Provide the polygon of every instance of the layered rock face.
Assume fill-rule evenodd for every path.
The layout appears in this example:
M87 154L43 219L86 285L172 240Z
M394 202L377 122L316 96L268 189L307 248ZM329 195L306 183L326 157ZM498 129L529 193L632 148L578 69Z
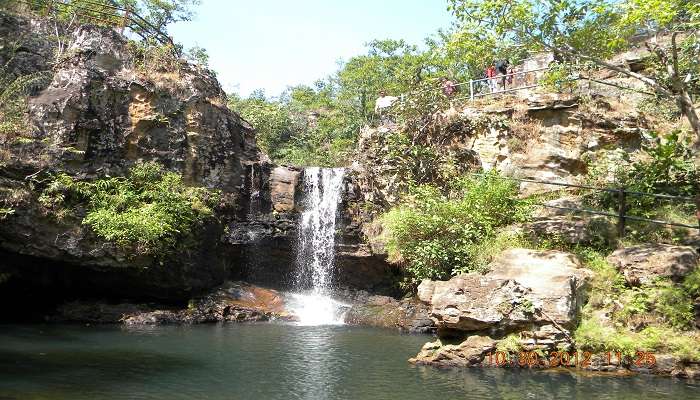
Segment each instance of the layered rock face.
M285 289L293 286L296 267L296 246L298 239L298 219L305 206L304 179L304 169L263 163L249 166L244 192L249 194L244 207L237 218L227 225L224 241L227 245L227 256L243 267L236 271L234 278ZM386 254L380 249L373 249L366 243L363 229L371 218L361 207L363 197L354 174L350 171L344 178L335 239L336 255L336 269L333 276L335 286L368 290L376 293L396 294L395 280L399 270L386 262Z
M2 268L24 284L55 279L52 285L100 291L168 298L176 298L222 283L229 265L218 254L222 228L216 220L209 220L192 235L199 243L193 249L165 258L135 256L113 244L99 238L81 223L82 211L63 219L48 216L38 200L42 185L54 173L61 172L80 180L123 175L134 163L153 160L182 175L187 184L222 190L229 205L238 203L247 165L260 161L262 157L255 145L252 127L225 107L226 96L210 72L184 62L167 70L140 71L125 39L113 30L88 26L67 33L67 48L51 70L47 66L57 50L49 32L39 23L2 13L3 31L1 37L4 57L18 76L40 71L49 78L47 86L29 98L28 127L20 138L2 138L2 167L0 171L0 200L16 211L3 220L0 230L0 248L8 253Z
M179 302L223 283L227 278L251 280L275 287L284 287L294 267L297 217L303 208L302 169L272 165L256 147L253 127L226 107L226 96L211 72L181 60L144 69L127 40L113 30L85 25L67 33L67 47L53 68L55 42L51 40L52 31L37 22L1 12L0 59L16 76L39 73L45 81L29 98L27 130L18 138L0 137L0 205L15 210L0 222L0 272L7 295L21 293L30 286L45 294L44 302L67 293L97 297L165 300ZM133 164L153 160L182 175L185 184L218 190L223 195L215 216L191 232L194 242L167 257L138 255L101 238L81 222L86 210L80 209L63 218L55 218L44 210L38 196L53 174L64 172L76 180L89 180L109 176L124 176ZM358 201L353 181L347 180L340 224L338 285L390 291L393 272L384 259L363 248L358 215L350 211Z
M428 304L430 317L435 323L441 340L458 341L457 345L441 341L427 344L412 362L441 366L465 366L480 365L486 353L496 348L500 340L511 334L517 334L519 345L531 350L551 350L570 342L570 329L575 327L580 309L586 300L586 288L593 273L582 268L577 258L571 254L557 251L539 251L523 249L511 249L504 252L492 262L491 271L484 275L474 273L456 276L448 281L423 281L418 290L419 299Z
M242 282L228 282L211 293L191 300L186 309L170 308L161 308L146 304L112 304L76 301L67 303L61 306L52 320L89 323L122 323L128 326L135 325L192 324L227 321L244 322L267 321L277 319L286 320L294 318L286 310L282 294L276 291L259 287Z
M410 138L413 142L429 147L443 156L443 161L450 161L455 176L474 169L495 170L506 176L561 183L579 183L587 172L586 159L595 155L598 151L611 148L632 152L639 149L649 124L645 116L634 108L611 97L585 100L573 95L533 94L526 99L494 99L471 103L460 109L452 108L433 116L425 131ZM366 200L379 205L394 204L399 200L401 176L407 172L399 169L387 152L389 147L386 137L401 130L397 125L362 130L360 137L358 154L359 180ZM522 195L556 191L563 187L523 181L520 186ZM426 157L425 164L415 168L423 168L426 175L415 177L422 182L439 179L440 171L428 163Z

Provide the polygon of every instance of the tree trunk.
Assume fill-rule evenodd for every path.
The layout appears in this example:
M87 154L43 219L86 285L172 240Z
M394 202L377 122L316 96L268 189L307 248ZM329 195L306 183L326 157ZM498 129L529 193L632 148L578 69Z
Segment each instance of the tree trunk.
M694 107L692 100L687 91L682 90L676 98L676 102L678 105L682 113L685 115L689 122L692 129L696 136L697 142L696 144L700 144L700 118L697 113Z

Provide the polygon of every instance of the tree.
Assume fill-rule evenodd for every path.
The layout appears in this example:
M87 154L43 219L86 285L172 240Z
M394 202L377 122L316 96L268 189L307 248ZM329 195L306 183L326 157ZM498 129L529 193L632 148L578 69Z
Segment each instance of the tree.
M694 107L690 94L696 86L700 71L698 31L700 27L700 3L692 0L450 0L450 9L458 19L465 36L486 42L508 43L534 50L550 50L568 62L586 62L640 81L660 97L674 101L688 120L700 143L700 120ZM649 64L650 73L638 73L623 65L615 64L606 60L616 52L630 47L640 35L650 38L645 44L654 58Z
M14 9L25 9L50 15L54 20L63 22L62 28L67 31L75 24L89 23L114 27L126 27L145 40L157 40L175 45L167 35L167 26L175 22L191 20L194 8L199 4L201 0L35 0L20 3L9 0L0 0L0 7Z
M368 54L353 57L344 64L338 73L337 78L340 99L348 103L363 121L367 121L373 110L373 102L380 90L384 90L393 95L406 93L419 81L425 78L423 73L426 68L425 53L419 52L416 46L410 45L403 40L390 40L375 40L367 44L368 48Z

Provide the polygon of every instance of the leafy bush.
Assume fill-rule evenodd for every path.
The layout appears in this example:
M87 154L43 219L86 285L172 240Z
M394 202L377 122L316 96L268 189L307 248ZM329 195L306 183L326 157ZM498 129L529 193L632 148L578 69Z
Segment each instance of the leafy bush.
M576 85L576 80L574 77L574 71L571 65L559 63L553 63L538 83L550 91L555 91L560 93L568 90L572 90Z
M607 326L602 324L594 318L585 318L579 325L574 334L575 341L577 348L584 350L597 351L620 351L623 355L633 356L637 350L641 350L636 337L632 333L627 334L620 332L611 326Z
M423 279L446 279L453 273L483 269L485 265L482 256L483 245L495 236L497 227L524 220L528 214L529 208L526 204L516 199L517 186L511 181L501 179L494 174L477 177L466 177L458 179L449 187L446 194L432 185L421 185L413 188L400 204L384 215L383 220L389 232L387 247L392 261L404 263L408 275L408 281L404 284L412 288Z
M688 276L682 285L675 285L667 279L661 279L638 288L628 288L621 274L607 262L601 253L588 249L578 249L577 254L588 268L595 272L593 279L588 303L583 311L583 318L574 334L576 344L579 349L594 351L618 351L632 357L637 350L669 352L684 360L700 360L700 342L694 334L686 331L690 327L693 316L692 298L700 291L700 272L695 272ZM599 319L604 313L606 318Z
M180 175L173 172L166 172L161 165L154 162L148 162L132 166L128 177L117 177L105 178L90 182L80 182L65 174L59 174L44 191L40 199L46 208L59 216L64 216L73 209L79 206L85 208L86 214L82 222L91 227L98 236L124 247L133 247L138 254L160 255L174 249L181 239L187 237L194 226L213 214L212 208L218 201L218 194L203 188L185 186Z
M12 64L19 45L11 44L4 49L0 47L0 58L5 60L4 64L0 65L0 143L5 142L27 133L28 128L27 111L27 98L47 85L52 75L49 71L43 71L22 75L17 75Z
M653 326L646 328L639 332L623 331L604 325L592 318L583 320L573 335L578 349L602 352L603 351L618 351L627 356L633 357L637 351L667 351L685 361L695 361L700 360L700 342L696 337L669 328Z
M695 270L686 277L683 283L683 287L686 291L690 297L694 298L700 296L700 268L696 268Z
M694 317L692 300L688 293L681 287L675 286L672 282L665 281L658 283L656 289L650 291L650 299L651 307L666 323L672 327L680 329L684 329L689 327Z
M589 165L588 183L595 186L610 186L612 181L618 187L623 187L630 191L692 197L700 195L700 175L694 163L689 138L676 131L662 137L655 133L651 133L651 140L643 145L641 154L633 161L618 158L614 160L601 159ZM647 218L694 225L696 221L694 214L696 206L692 203L675 200L668 200L647 196L629 194L626 200L627 214ZM679 241L690 233L685 228L661 226L641 221L628 221L627 239L633 241ZM616 212L618 205L618 194L614 192L596 192L591 193L585 197L586 202L593 207Z
M618 185L632 191L647 193L660 193L681 196L694 196L700 193L700 176L693 161L693 156L690 144L690 137L681 135L678 130L663 137L656 133L651 132L651 140L647 143L643 144L641 157L637 160L633 161L629 167L613 171ZM646 217L653 217L658 204L658 200L650 196L636 196L628 196L627 205L630 211ZM617 207L617 193L596 193L594 200L602 206L613 209Z
M508 354L516 354L522 350L522 346L519 338L517 334L510 334L502 340L498 342L496 350L499 351L504 352Z

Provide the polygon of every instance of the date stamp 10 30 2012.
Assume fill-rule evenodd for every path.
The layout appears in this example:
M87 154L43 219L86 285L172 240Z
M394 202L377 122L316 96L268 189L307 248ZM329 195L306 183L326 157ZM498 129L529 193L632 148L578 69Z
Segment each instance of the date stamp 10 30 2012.
M483 364L490 367L513 367L536 368L568 367L585 368L591 365L594 354L590 352L572 352L556 351L544 354L532 351L524 351L513 353L502 351L488 352ZM637 351L635 356L626 356L619 352L606 352L599 354L595 354L596 358L610 365L631 365L641 368L653 368L656 363L656 359L653 353L641 351Z

